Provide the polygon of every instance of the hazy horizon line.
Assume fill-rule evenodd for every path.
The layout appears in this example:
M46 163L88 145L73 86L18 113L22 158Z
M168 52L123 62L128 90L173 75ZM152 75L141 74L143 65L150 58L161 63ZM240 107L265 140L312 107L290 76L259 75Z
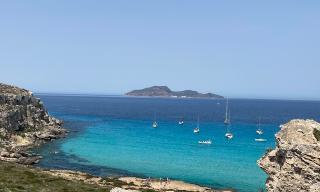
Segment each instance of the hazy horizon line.
M32 93L36 94L35 95L64 96L83 96L102 97L113 97L111 96L118 97L123 97L142 98L161 98L180 99L211 99L222 100L227 98L229 99L233 99L252 100L277 100L282 101L280 100L289 101L320 101L320 99L313 99L293 98L286 98L266 97L228 97L221 95L225 98L178 98L164 97L158 96L160 97L155 97L149 96L151 97L146 96L142 97L143 96L129 96L124 94L126 93L108 93L88 92L52 92L40 91L36 91Z

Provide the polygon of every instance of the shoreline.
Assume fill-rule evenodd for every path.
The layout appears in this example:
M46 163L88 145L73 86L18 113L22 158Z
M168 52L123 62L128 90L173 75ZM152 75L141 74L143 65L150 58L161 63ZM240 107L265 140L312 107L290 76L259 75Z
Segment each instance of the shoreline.
M184 191L197 192L195 191L203 192L207 191L222 192L234 192L238 190L228 188L224 189L217 189L212 186L208 186L185 181L177 179L172 179L162 178L148 177L144 175L135 173L129 172L125 170L102 166L97 166L97 168L100 167L107 169L111 169L115 171L115 172L119 171L119 173L111 174L107 176L104 176L100 174L95 174L87 170L80 169L74 168L76 169L62 168L63 169L52 167L54 168L47 167L44 165L38 166L38 164L34 164L32 167L39 170L43 171L51 175L61 177L68 180L72 181L76 180L83 181L89 184L95 184L104 187L106 186L106 181L113 181L117 183L120 182L120 183L125 182L121 185L122 189L130 190L137 189L161 191ZM45 143L49 147L53 143ZM56 154L62 154L65 152L61 151ZM91 165L84 165L89 168ZM132 183L136 184L133 187Z
M175 180L164 180L152 178L145 178L124 176L118 177L102 177L94 176L84 172L79 171L63 170L52 169L48 170L41 170L45 173L55 176L61 177L68 180L75 181L73 180L82 181L88 184L93 184L98 185L102 187L105 187L111 184L112 186L123 189L128 190L144 190L165 191L178 191L201 192L235 192L235 190L229 189L215 189L194 184L188 183L183 181Z

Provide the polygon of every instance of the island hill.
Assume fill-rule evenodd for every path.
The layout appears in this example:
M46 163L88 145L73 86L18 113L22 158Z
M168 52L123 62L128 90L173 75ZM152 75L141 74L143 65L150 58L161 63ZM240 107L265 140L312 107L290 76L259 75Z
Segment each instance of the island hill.
M196 91L191 90L177 91L173 91L169 88L166 86L153 86L151 87L138 90L134 90L127 93L124 95L132 96L136 96L155 97L167 97L186 98L207 98L220 99L225 97L216 94L210 93L200 93Z

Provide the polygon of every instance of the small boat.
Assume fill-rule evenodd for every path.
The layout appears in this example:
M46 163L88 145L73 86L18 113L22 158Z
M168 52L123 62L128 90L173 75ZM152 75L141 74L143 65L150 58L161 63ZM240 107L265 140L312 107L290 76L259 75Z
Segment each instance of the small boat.
M184 124L184 120L182 119L180 119L178 123L179 125L183 125Z
M258 142L266 142L268 140L266 139L260 138L256 138L255 141Z
M256 131L257 134L262 135L263 134L263 130L261 128L260 118L259 117L258 129Z
M232 139L233 138L233 134L229 132L228 131L225 135L226 138L228 139Z
M152 126L153 128L157 128L158 126L158 124L156 120L156 113L154 113L154 120Z
M157 128L158 126L158 124L155 120L152 125L153 128Z
M256 132L257 134L262 135L263 133L264 132L260 129L256 130Z
M200 129L198 128L196 128L192 131L195 133L199 133L200 131Z
M229 110L229 115L227 116L230 116L226 119L228 122L227 124L225 121L226 128L226 132L225 137L230 140L233 139L233 135L230 130L231 118L230 112Z
M197 126L198 127L194 128L193 132L195 133L199 133L200 132L199 123L199 115L198 117Z
M209 138L209 140L202 141L198 141L199 144L203 144L210 145L212 144L212 142Z

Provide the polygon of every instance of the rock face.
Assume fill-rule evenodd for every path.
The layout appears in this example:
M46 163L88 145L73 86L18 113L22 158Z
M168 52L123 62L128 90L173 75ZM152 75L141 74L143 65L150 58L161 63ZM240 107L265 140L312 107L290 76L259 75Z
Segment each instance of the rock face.
M178 97L197 98L223 98L222 96L211 93L207 93L203 94L196 91L191 90L177 91L173 91L166 86L151 86L153 87L146 88L139 90L134 90L130 92L126 93L126 95L133 96L139 96L158 97Z
M259 165L269 176L266 182L267 190L271 192L279 192L284 191L289 192L320 192L320 139L318 134L320 130L320 124L312 120L293 120L288 123L281 126L281 130L276 135L277 145L275 149L265 154L258 162Z
M0 160L4 160L9 161L27 164L31 164L35 163L40 159L25 152L27 148L37 145L43 142L62 137L65 135L66 131L61 127L63 122L53 117L49 116L41 101L33 95L30 91L16 87L0 83Z

